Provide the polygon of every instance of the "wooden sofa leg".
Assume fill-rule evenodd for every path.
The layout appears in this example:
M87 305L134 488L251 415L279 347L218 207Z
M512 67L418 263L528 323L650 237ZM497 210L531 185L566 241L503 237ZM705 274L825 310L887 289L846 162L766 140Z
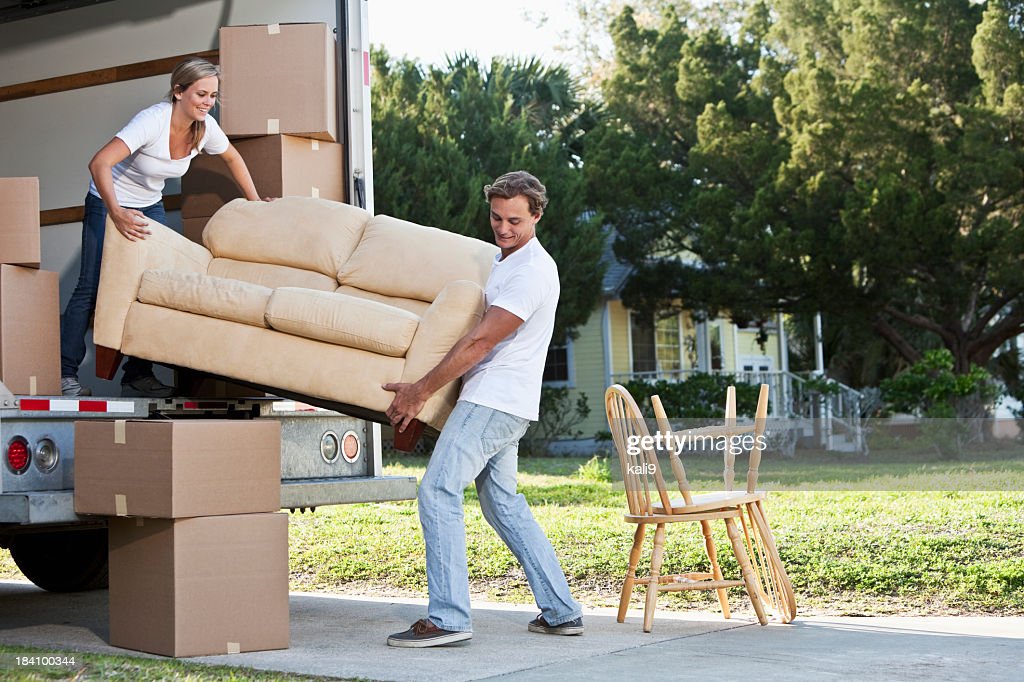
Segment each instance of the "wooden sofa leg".
M396 429L394 433L394 447L398 450L404 452L411 452L419 441L425 429L425 423L417 419L410 422L404 432L400 432Z
M118 350L113 349L97 345L95 362L96 376L101 379L112 380L115 376L121 364L123 357L122 353Z

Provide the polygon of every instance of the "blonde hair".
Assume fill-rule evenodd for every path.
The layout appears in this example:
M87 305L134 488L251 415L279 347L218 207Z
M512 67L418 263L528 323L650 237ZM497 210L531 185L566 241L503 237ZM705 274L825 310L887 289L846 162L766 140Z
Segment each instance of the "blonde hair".
M483 189L485 197L489 201L495 196L507 199L511 199L517 196L523 196L527 199L531 215L542 214L548 203L546 188L536 177L526 171L520 170L507 173L495 179L493 183L486 185Z
M219 67L204 59L197 57L190 57L177 64L171 74L171 88L167 95L167 99L174 105L177 101L174 95L183 93L194 83L201 79L213 76L219 79L220 75ZM205 121L194 121L191 125L191 149L198 150L205 133Z

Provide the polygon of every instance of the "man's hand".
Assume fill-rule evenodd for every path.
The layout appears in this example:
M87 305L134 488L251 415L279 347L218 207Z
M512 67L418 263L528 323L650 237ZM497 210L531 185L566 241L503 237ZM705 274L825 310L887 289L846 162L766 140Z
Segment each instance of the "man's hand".
M408 425L419 414L430 394L423 391L418 384L404 383L389 383L382 386L384 390L390 391L396 394L391 404L385 413L392 425L400 433L404 432Z
M139 239L144 239L152 233L145 227L149 224L147 219L143 213L134 209L122 209L116 212L111 212L110 216L116 227L123 236L131 241Z

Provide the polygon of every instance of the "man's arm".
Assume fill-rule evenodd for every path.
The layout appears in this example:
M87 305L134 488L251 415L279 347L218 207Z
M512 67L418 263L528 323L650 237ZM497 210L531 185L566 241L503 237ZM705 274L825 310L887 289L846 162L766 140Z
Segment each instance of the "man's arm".
M481 321L455 344L436 366L415 383L391 383L383 385L383 389L395 392L395 398L385 413L393 425L401 433L418 414L432 394L453 380L460 377L479 362L501 341L513 333L523 323L522 319L500 307L491 306L486 311Z

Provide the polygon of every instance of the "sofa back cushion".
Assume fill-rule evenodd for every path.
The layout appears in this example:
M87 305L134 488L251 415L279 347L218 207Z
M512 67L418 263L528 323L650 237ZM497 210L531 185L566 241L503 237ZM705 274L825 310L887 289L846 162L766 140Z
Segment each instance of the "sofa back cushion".
M314 271L287 266L262 263L253 263L224 258L215 258L210 263L207 274L211 276L244 281L273 289L284 286L306 288L324 291L334 291L337 287L336 279Z
M359 243L370 214L358 207L331 201L306 197L284 197L271 202L261 202L236 199L223 206L209 219L204 234L204 242L215 258L225 258L241 261L285 266L312 271L334 278Z
M331 292L323 292L297 288L282 287L273 291L265 312L265 320L271 328L286 333L394 357L403 357L411 343L419 324L419 317L405 310L369 300Z
M470 280L483 286L486 282L497 247L479 240L436 228L423 226L382 215L369 220L357 247L337 273L338 283L383 295L432 302L448 282L456 280Z

